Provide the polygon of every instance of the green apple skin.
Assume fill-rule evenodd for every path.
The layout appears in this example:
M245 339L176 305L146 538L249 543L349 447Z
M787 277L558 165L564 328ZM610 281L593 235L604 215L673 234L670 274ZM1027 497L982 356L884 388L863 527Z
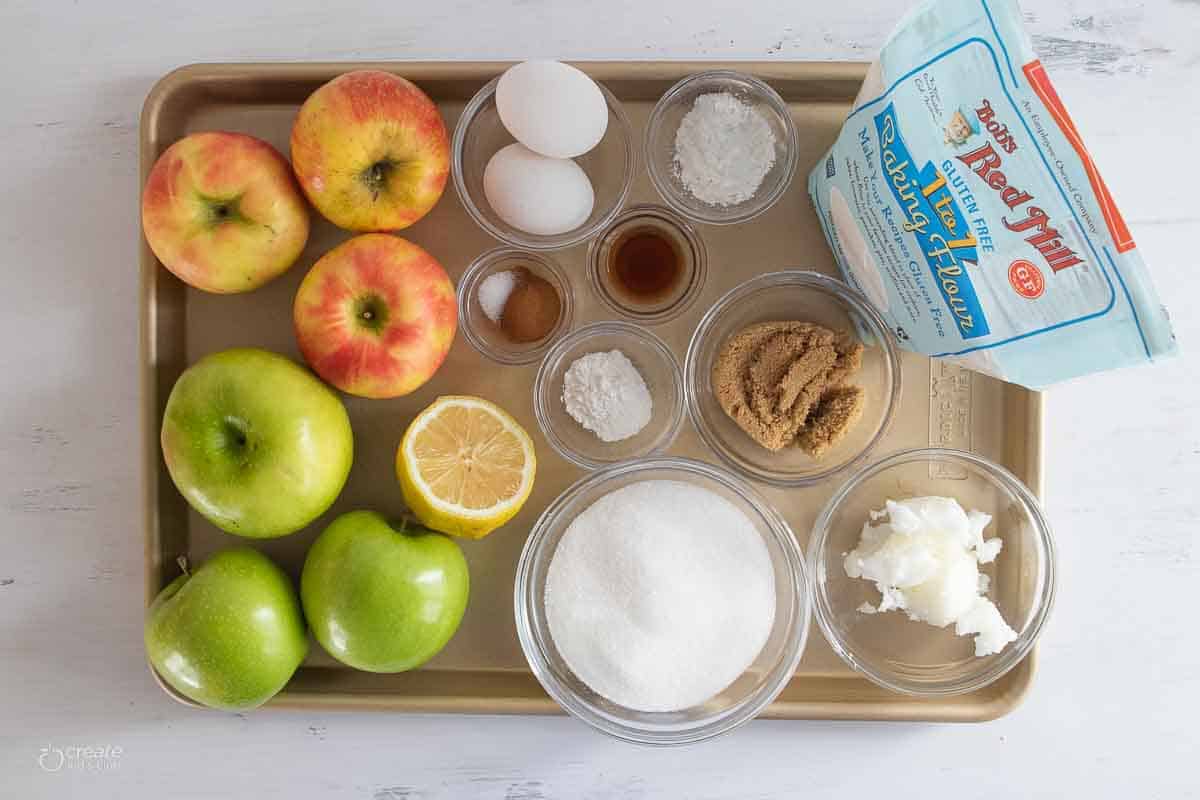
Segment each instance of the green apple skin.
M191 506L223 531L251 538L272 538L289 534L309 524L331 506L346 482L353 458L353 438L349 418L340 398L311 373L285 357L268 351L247 348L226 350L205 357L184 372L173 387L165 408L161 434L162 452L172 480Z
M265 555L244 546L218 552L189 574L182 575L163 588L149 608L144 629L144 641L148 659L157 673L173 688L194 701L219 710L246 710L263 704L284 687L307 654L308 644L300 603L289 577Z
M394 527L381 515L370 511L355 511L341 515L329 525L312 546L306 558L301 577L301 597L305 615L316 639L335 659L360 670L385 673L403 672L420 666L439 652L456 632L468 603L469 577L467 563L458 545L445 535L417 527L402 529Z

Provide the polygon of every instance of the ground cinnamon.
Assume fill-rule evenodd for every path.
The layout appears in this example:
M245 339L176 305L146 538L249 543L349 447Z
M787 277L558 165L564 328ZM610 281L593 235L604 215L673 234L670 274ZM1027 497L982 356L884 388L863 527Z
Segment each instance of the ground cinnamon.
M548 336L559 320L562 301L556 288L548 281L525 268L516 268L515 284L504 305L500 321L501 330L512 342L524 344L538 341Z

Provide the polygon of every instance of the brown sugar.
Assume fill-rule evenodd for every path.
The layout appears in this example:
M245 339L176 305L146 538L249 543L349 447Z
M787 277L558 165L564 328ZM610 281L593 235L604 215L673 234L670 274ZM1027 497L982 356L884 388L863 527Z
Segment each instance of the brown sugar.
M815 458L819 458L842 439L846 434L861 418L865 404L865 393L860 386L842 385L828 390L822 397L803 428L797 436L796 443L800 448Z
M760 445L774 452L794 444L815 458L821 457L861 419L866 396L862 389L846 382L862 366L863 346L853 336L807 322L783 321L759 323L745 328L726 341L716 359L712 377L718 401L725 412Z

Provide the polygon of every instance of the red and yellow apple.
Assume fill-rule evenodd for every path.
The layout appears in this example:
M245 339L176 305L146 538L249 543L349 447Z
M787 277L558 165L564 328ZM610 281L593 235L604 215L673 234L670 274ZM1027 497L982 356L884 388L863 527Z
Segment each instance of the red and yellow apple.
M325 254L309 271L298 289L293 309L295 329L300 351L313 370L329 383L347 393L370 398L385 398L408 394L424 384L444 362L458 326L455 288L440 263L419 246L392 234L365 234L353 238Z
M430 211L442 195L449 172L450 150L446 128L438 109L429 97L410 81L388 72L367 70L345 73L318 88L301 106L291 133L291 159L301 187L315 208L335 225L353 231L391 231L407 228Z
M159 261L182 280L196 288L217 293L232 293L253 290L287 270L301 254L309 234L308 211L287 162L269 143L248 135L230 132L204 132L189 135L173 144L156 160L142 194L142 221L146 239Z

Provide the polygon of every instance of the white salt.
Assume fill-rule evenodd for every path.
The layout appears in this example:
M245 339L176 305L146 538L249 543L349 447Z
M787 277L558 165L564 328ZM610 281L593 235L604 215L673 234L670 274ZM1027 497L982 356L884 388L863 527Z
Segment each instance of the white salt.
M545 594L547 621L554 644L573 673L596 693L619 705L639 711L676 711L704 703L730 685L752 664L770 635L774 619L775 602L773 570L766 546L751 520L728 500L702 487L677 481L651 480L627 485L600 498L571 523L555 550L548 570Z
M1001 538L983 539L983 532L992 520L990 515L973 510L968 513L952 498L930 496L899 501L887 500L884 509L870 512L870 519L863 527L857 547L845 556L843 565L847 576L873 581L882 598L877 608L865 603L858 610L865 613L905 610L910 619L941 627L954 623L957 636L975 635L975 656L994 655L1018 637L985 594L990 587L990 579L979 571L979 565L993 561L1002 549Z
M516 274L510 270L490 274L482 280L477 291L477 298L480 306L486 316L494 323L499 323L502 317L505 306L516 285Z

